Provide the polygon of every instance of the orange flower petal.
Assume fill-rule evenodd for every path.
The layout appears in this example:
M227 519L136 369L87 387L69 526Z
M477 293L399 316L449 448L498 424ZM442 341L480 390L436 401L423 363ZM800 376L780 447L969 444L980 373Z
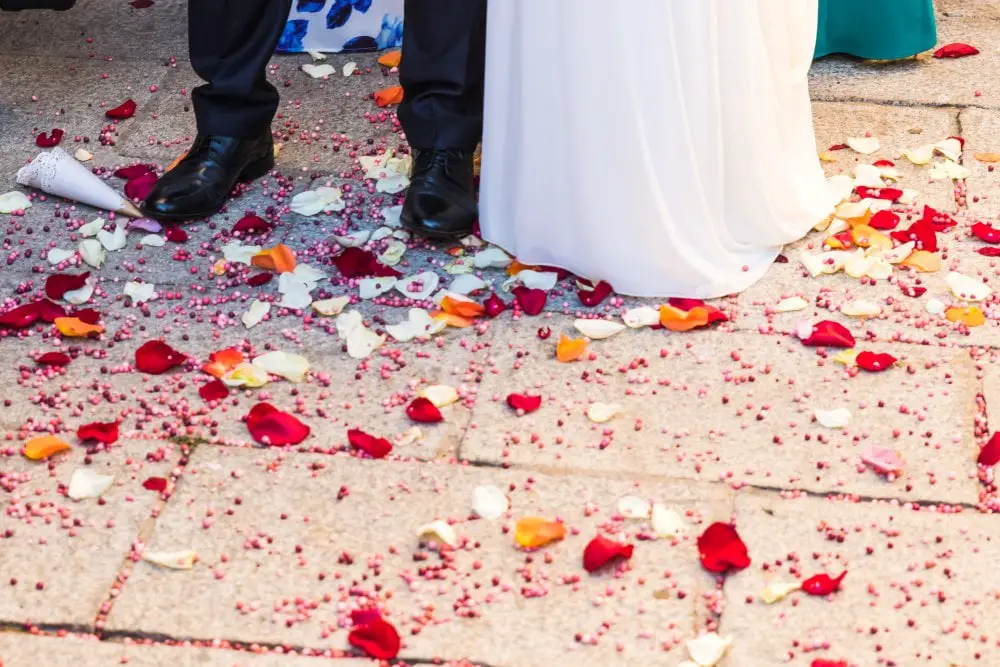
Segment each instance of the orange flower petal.
M43 460L58 453L72 449L70 445L59 438L54 436L41 436L33 439L27 442L23 450L24 456L32 460Z
M516 275L522 271L527 270L533 270L537 269L537 266L527 265L520 263L516 258L507 266L506 270L507 274L512 276Z
M517 520L515 531L515 540L518 545L525 548L539 548L556 541L562 540L566 534L566 528L563 524L538 517L525 517Z
M430 313L433 319L445 321L449 327L458 328L466 328L475 324L474 320L442 311L437 310Z
M379 64L386 67L399 67L401 60L401 50L395 50L383 54L378 59Z
M982 310L974 305L969 307L952 307L947 309L945 313L946 318L952 322L959 322L969 327L976 327L985 324L986 319Z
M443 311L449 314L465 318L474 318L482 316L485 312L485 308L480 304L476 302L453 299L447 296L442 299L440 306Z
M285 273L293 271L296 266L296 260L295 253L288 247L282 244L278 244L271 248L263 250L251 258L252 265L257 267L275 271L278 273Z
M556 354L558 361L565 363L580 359L586 352L588 343L587 339L572 339L562 334L557 345Z
M892 249L893 243L891 239L868 225L858 225L851 230L851 236L854 243L860 247L867 248L875 248L884 252Z
M68 337L85 337L91 334L101 334L104 330L104 326L89 324L75 317L59 317L54 320L55 326L62 335Z
M238 350L234 348L227 348L210 354L209 361L202 366L202 371L216 378L222 378L231 370L245 361L245 356Z
M175 168L187 155L189 152L185 151L172 161L167 167L165 171L168 172Z
M861 226L868 225L872 219L874 215L872 211L868 210L864 215L854 218L845 219L845 223L846 222L853 227L856 226Z
M988 163L993 163L1000 162L1000 153L985 152L983 153L976 153L975 158L981 162Z
M376 92L374 96L375 102L379 107L386 107L392 105L397 105L403 101L403 88L400 86L391 86Z
M902 266L909 266L914 268L921 272L935 272L940 271L942 267L942 263L940 258L937 254L922 250L917 250L899 264Z
M685 312L669 305L663 305L660 309L660 322L663 327L672 332L684 332L697 328L706 326L709 322L710 312L707 307L697 306Z

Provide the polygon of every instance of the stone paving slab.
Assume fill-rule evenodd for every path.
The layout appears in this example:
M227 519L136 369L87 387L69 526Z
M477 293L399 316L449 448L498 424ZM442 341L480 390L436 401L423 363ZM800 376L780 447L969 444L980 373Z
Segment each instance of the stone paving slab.
M163 571L143 563L136 565L108 620L107 630L248 641L273 641L317 648L344 648L349 609L376 603L404 636L403 659L464 658L497 666L536 665L573 655L593 664L620 665L681 660L678 642L689 637L703 611L700 593L713 589L712 580L700 571L691 537L700 529L689 524L689 535L675 545L665 541L638 543L631 565L616 576L609 572L588 576L579 565L583 547L597 531L623 529L630 541L642 524L623 526L614 517L619 497L635 493L676 507L697 523L730 516L728 494L722 489L686 484L641 484L586 477L559 477L501 470L357 461L314 456L202 447L197 451L146 547L150 549L194 549L201 559L193 571ZM563 519L572 530L566 540L531 556L515 549L510 531L515 518L534 514ZM472 489L483 484L497 485L510 493L512 513L495 523L470 517ZM462 546L446 555L418 544L417 527L436 519L452 520ZM578 632L585 637L603 634L596 646L584 646L573 639Z
M28 461L19 452L22 443L9 440L2 451L5 458L0 480L4 492L0 526L0 587L0 622L92 628L101 606L111 590L119 570L133 544L142 533L159 502L159 494L144 489L141 484L150 477L168 477L180 458L179 447L166 442L146 443L124 440L113 445L111 451L92 454L89 468L95 472L116 477L111 487L98 499L69 500L66 493L74 471L86 465L86 448L80 446L47 462ZM76 438L66 438L71 445L77 443Z
M971 43L982 51L978 56L958 59L935 59L924 54L916 60L911 59L889 63L870 63L842 56L830 56L815 63L810 72L811 93L814 100L829 101L878 102L889 104L939 106L947 105L995 108L1000 105L1000 90L995 86L1000 68L1000 54L993 45L1000 43L1000 23L976 16L968 18L938 17L938 45L956 42ZM961 3L967 7L979 4L977 0Z
M1000 19L1000 0L938 0L935 4L939 14L948 17L977 17L989 19Z
M727 579L725 591L726 602L720 632L734 637L734 643L724 667L753 667L776 664L807 667L814 658L845 660L856 665L985 665L1000 662L1000 638L990 620L1000 613L1000 596L994 568L1000 554L995 517L965 512L958 515L946 515L887 504L833 502L816 499L783 500L774 494L746 493L737 498L737 525L754 562L748 569ZM846 570L842 591L824 599L797 593L769 607L757 597L766 586L780 582L795 582L824 572L834 576Z
M859 373L854 377L830 359L788 337L716 332L674 335L661 331L626 332L592 345L592 359L569 364L550 363L561 328L553 327L553 338L544 342L527 334L530 325L514 326L498 333L470 428L461 448L462 458L476 463L611 472L627 475L717 480L761 486L947 502L975 502L978 495L974 457L973 421L977 386L969 354L900 346L885 347L907 364L882 374ZM860 465L860 455L871 445L899 450L906 462L905 477L891 484ZM826 429L813 420L814 411L847 408L853 413L851 426L842 431ZM544 401L537 412L518 418L504 402L510 393L540 394ZM620 405L623 414L607 424L592 424L585 413L592 402Z
M102 642L89 638L39 636L3 631L0 635L0 662L6 667L38 667L42 665L72 665L76 667L109 667L125 664L135 667L310 667L335 664L339 667L370 667L379 663L370 660L342 658L336 661L279 654L262 654L213 648L194 648L159 645Z
M182 0L156 0L153 6L143 9L132 8L129 2L107 2L103 0L80 0L72 10L65 12L40 11L0 12L0 54L72 57L81 60L89 59L142 60L150 59L187 58L187 3Z
M976 153L1000 153L1000 122L995 111L970 108L962 110L960 117L963 135L966 140L965 158L963 164L973 173L966 181L967 189L969 194L968 203L970 210L976 215L994 222L1000 215L1000 171L995 164L990 171L991 164L975 159Z

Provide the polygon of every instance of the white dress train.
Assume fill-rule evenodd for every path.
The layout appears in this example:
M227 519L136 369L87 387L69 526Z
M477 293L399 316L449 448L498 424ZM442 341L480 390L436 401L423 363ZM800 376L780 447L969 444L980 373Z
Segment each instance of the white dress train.
M587 279L608 281L620 293L636 296L709 298L740 292L761 278L785 244L800 238L831 212L837 197L828 186L817 157L807 83L817 27L817 0L500 0L489 4L484 145L480 216L483 237L513 253L522 263L558 266Z

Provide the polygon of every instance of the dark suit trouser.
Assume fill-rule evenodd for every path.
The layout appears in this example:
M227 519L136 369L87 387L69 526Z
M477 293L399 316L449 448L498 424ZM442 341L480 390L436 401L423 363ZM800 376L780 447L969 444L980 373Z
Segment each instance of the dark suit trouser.
M405 0L403 49L400 76L405 96L398 113L410 144L416 149L449 148L472 151L480 141L482 136L487 0Z
M266 80L266 67L282 33L290 11L292 0L189 0L189 48L193 70L208 83L195 89L192 94L199 133L246 138L256 137L268 130L279 105L279 92Z

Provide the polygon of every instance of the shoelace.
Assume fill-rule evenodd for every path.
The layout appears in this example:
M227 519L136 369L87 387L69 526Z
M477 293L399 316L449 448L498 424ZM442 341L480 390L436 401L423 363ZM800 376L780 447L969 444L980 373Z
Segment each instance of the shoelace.
M419 154L415 166L415 175L425 173L436 167L442 167L447 175L451 176L450 169L451 164L462 160L467 152L457 149L444 149L442 150L434 150Z

